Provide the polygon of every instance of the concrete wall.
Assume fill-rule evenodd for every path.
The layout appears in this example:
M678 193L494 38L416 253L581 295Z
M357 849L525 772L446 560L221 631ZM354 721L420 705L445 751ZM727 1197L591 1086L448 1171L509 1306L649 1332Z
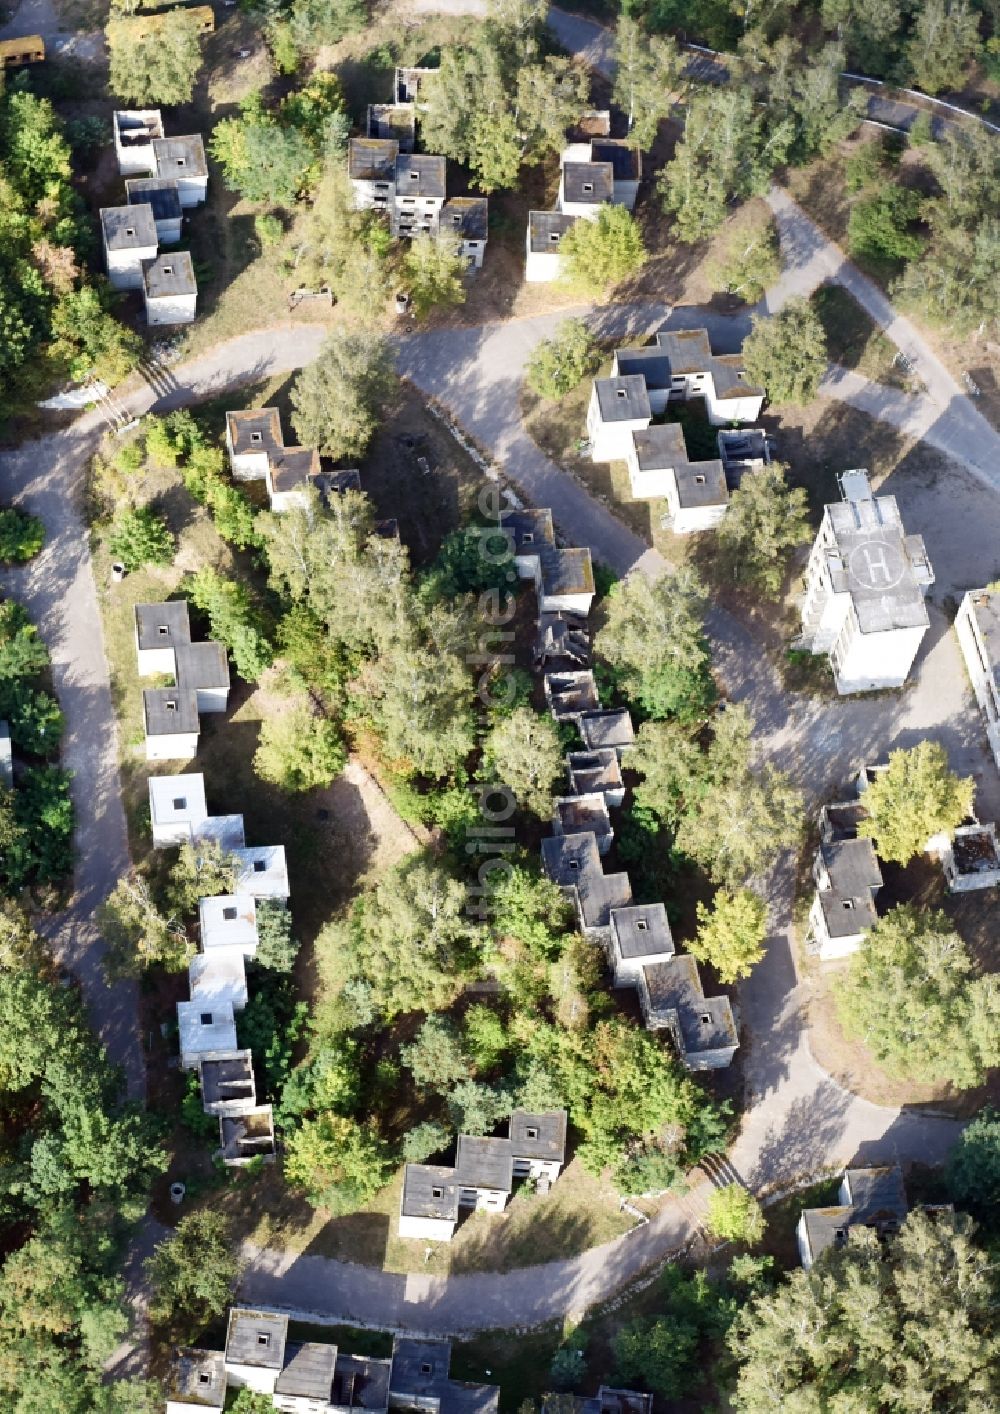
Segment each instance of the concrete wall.
M533 252L529 249L526 254L525 281L529 283L551 282L559 278L562 273L563 265L562 258L557 249L552 252Z
M156 674L175 676L176 665L174 647L141 650L137 649L137 670L140 677Z
M143 284L142 261L156 258L157 246L126 251L110 252L105 244L105 262L109 280L113 288L121 290L130 289L141 289Z
M449 1220L408 1216L400 1214L398 1232L399 1237L419 1240L442 1241L450 1241L454 1234L455 1224Z
M196 294L169 297L160 297L151 302L147 297L146 302L146 311L147 321L150 326L164 326L191 322L195 319L197 298Z
M841 651L842 637L830 655L838 692L842 695L858 692L897 688L903 686L907 679L927 626L919 625L873 634L855 633L847 639L846 649Z
M197 753L198 732L190 733L173 733L166 735L146 737L146 759L158 761L165 760L190 760Z

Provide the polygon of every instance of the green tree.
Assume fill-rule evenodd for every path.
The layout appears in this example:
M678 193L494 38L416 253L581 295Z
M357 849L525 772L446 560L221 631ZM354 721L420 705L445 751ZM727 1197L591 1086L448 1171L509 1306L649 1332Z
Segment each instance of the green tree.
M389 1019L404 1011L439 1010L453 1002L466 979L478 970L485 941L481 930L467 913L465 887L439 867L418 855L385 876L357 905L352 919L350 945L355 973L369 984L379 1007Z
M764 388L771 402L803 406L814 400L827 366L826 335L816 312L805 298L794 297L774 316L753 316L752 329L743 346L743 362L748 381Z
M433 1157L441 1154L450 1147L452 1140L451 1131L437 1121L426 1120L420 1122L407 1131L402 1143L402 1158L409 1163L424 1163Z
M584 1350L574 1344L566 1344L559 1347L555 1352L550 1363L549 1374L553 1387L557 1390L571 1390L577 1388L586 1375L586 1360Z
M38 635L37 629L31 622L25 609L18 601L8 599L0 602L0 679L7 682L22 678L33 678L48 667L50 661L47 647Z
M764 957L764 943L767 932L767 908L763 900L748 888L732 892L721 890L715 895L710 909L699 901L697 905L698 932L687 948L699 961L710 964L716 971L722 984L729 984L749 975L753 968Z
M236 581L225 579L211 567L204 567L190 576L186 586L191 602L208 616L212 637L225 644L232 656L237 672L247 681L256 681L273 662L273 651L268 640L261 615L254 605L246 586Z
M904 22L903 8L899 0L823 0L821 12L825 28L836 30L846 44L851 66L863 73L884 76L897 48L897 41Z
M173 106L190 103L201 62L197 19L183 8L164 13L152 31L142 38L137 34L143 22L113 19L106 30L110 58L109 89L128 103Z
M148 564L161 565L171 563L175 550L175 540L164 517L148 506L125 510L117 516L111 528L109 548L113 556L122 563L127 571L132 572Z
M683 138L676 148L673 160L664 167L657 186L666 210L674 215L677 234L682 241L693 242L709 237L726 220L732 200L766 193L772 170L785 159L793 131L787 125L768 135L765 116L749 84L705 88L691 94L687 103Z
M256 918L258 942L254 960L257 965L275 972L288 973L292 971L300 943L292 934L292 916L284 900L263 898L256 902Z
M889 182L877 192L853 204L848 225L848 243L852 255L862 258L900 262L912 261L919 258L925 243L924 238L911 230L912 224L920 218L923 200L918 192Z
M781 266L776 229L773 221L770 217L747 226L744 222L734 226L722 240L721 248L708 268L707 274L716 286L750 304L757 303L780 274Z
M311 1202L337 1216L357 1211L385 1184L391 1171L391 1163L385 1143L372 1128L335 1114L324 1114L313 1120L307 1120L287 1137L284 1167L287 1181L303 1189Z
M642 809L651 811L660 821L675 829L686 808L694 805L708 778L709 768L705 758L690 730L676 721L660 722L649 721L641 724L628 763L643 779L635 791L636 802Z
M662 1318L647 1317L630 1322L614 1337L613 1344L617 1378L627 1384L640 1381L645 1387L666 1398L679 1398L691 1388L699 1337L697 1329Z
M766 1226L766 1220L759 1201L742 1184L734 1183L722 1188L715 1188L710 1195L705 1219L708 1230L716 1237L724 1241L744 1243L751 1246L761 1242Z
M778 1288L741 1307L727 1338L738 1372L732 1407L740 1414L768 1414L776 1408L870 1410L880 1414L913 1414L932 1408L985 1412L997 1399L996 1280L990 1258L975 1242L969 1220L914 1212L883 1248L873 1231L855 1228L851 1242L831 1249L808 1273L798 1269L787 1274Z
M421 591L431 598L453 598L470 593L480 594L485 590L503 591L505 597L514 573L513 556L507 536L496 525L486 526L475 524L462 527L446 535L436 556L421 581Z
M445 1097L448 1114L454 1129L460 1133L481 1136L489 1135L513 1109L513 1099L509 1092L497 1086L470 1079L466 1079L451 1086Z
M746 471L732 495L727 513L716 534L718 561L723 572L734 581L749 586L771 600L780 596L787 574L789 560L795 548L809 541L811 532L806 491L800 487L790 487L786 481L786 466L775 461L758 471Z
M316 160L314 145L298 127L280 124L275 115L264 107L261 95L256 93L243 101L239 117L223 119L214 129L209 145L210 153L222 168L227 189L239 193L247 201L272 205L289 205L308 184L310 171Z
M554 784L563 774L562 746L556 726L549 717L542 717L529 706L517 709L493 727L483 743L483 769L487 775L509 787L520 807L543 818L551 813Z
M969 336L985 323L995 328L1000 322L1000 220L990 217L978 222L972 230L956 225L940 225L922 258L909 264L893 287L894 298L905 308L912 310L930 323L950 329L958 336Z
M863 1041L881 1064L898 1077L932 1083L946 1081L961 1090L980 1084L987 1068L1000 1062L1000 997L994 976L976 977L968 950L943 912L922 912L911 905L898 906L876 922L836 986L837 1013L849 1034Z
M915 85L927 93L936 94L944 90L961 89L966 77L966 71L980 44L978 14L966 0L927 0L915 11L912 36L906 47L906 56Z
M716 696L710 669L710 654L703 626L705 602L703 586L691 570L668 571L654 583L642 575L634 575L614 585L604 602L604 621L594 640L595 652L613 668L623 693L653 718L675 717L683 721L693 721L706 716Z
M371 331L336 330L328 337L316 359L302 370L292 387L293 426L302 445L312 446L334 458L355 458L363 454L377 428L381 412L392 388L392 357L387 343L381 335Z
M661 122L669 116L682 83L683 59L674 39L649 36L631 15L623 13L618 23L616 35L616 74L613 95L617 105L627 114L630 145L642 150L652 147Z
M597 342L582 319L571 318L563 321L550 339L542 340L536 347L528 361L525 373L525 380L529 388L540 397L554 400L562 397L577 387L584 378L596 372L601 360Z
M347 752L337 726L327 718L318 714L305 696L290 700L277 715L271 714L262 723L258 746L253 759L253 769L260 778L289 792L301 792L327 786L342 770L347 760Z
M961 778L949 770L947 752L940 743L924 739L911 749L889 752L888 770L880 772L864 792L865 817L859 826L859 832L872 838L882 859L904 865L926 849L928 841L935 835L952 836L956 828L972 813L975 783L971 777Z
M180 845L177 856L171 867L166 896L169 909L181 918L196 914L201 899L211 896L232 894L235 890L237 873L236 859L219 841L207 838L196 841L185 841Z
M565 279L583 292L598 295L637 272L646 261L647 254L640 226L634 216L623 205L604 204L594 220L579 219L559 243Z
M92 375L114 386L137 367L144 347L141 337L118 321L107 306L111 296L103 287L85 286L79 289L68 290L54 307L52 315L53 343L50 352L52 363L65 367L65 376L75 382Z
M446 233L436 235L418 234L411 242L403 261L403 279L417 317L422 320L433 309L439 307L448 308L464 303L466 294L463 278L466 268L460 241Z
M491 930L499 942L513 942L522 946L531 957L548 961L555 956L561 944L560 937L567 929L571 916L571 909L560 889L535 869L514 863L509 869L500 870L491 878L482 906L482 916L489 918Z
M45 538L45 530L43 522L35 516L16 508L0 509L0 564L23 563L33 558L42 548Z
M176 1329L188 1330L201 1327L221 1315L231 1301L240 1266L231 1248L228 1222L218 1213L207 1209L189 1214L180 1220L174 1234L157 1245L145 1266L151 1289L150 1312L153 1319Z
M1000 1113L987 1106L964 1128L949 1157L947 1169L948 1190L960 1206L971 1211L985 1222L995 1224L1000 1195Z
M779 850L794 847L802 836L803 798L784 773L769 764L753 768L751 744L754 720L743 706L731 705L715 720L715 734L706 756L706 771L700 794L687 802L676 838L677 848L703 866L715 883L733 891L769 868Z
M310 55L322 46L335 44L346 35L363 28L367 21L367 11L362 0L292 0L289 27L292 40L299 53Z
M387 646L375 661L365 665L352 687L358 706L363 709L382 738L387 755L401 763L405 770L438 779L461 768L473 747L475 736L471 704L472 686L462 657L453 652L442 652L436 647L405 638Z
M105 967L110 978L136 975L149 966L161 966L172 972L183 971L196 951L184 930L175 919L164 915L157 906L146 878L134 869L121 878L109 897L98 909L98 921L106 944Z
M413 1042L400 1050L400 1059L413 1076L414 1084L423 1089L448 1090L454 1083L470 1078L471 1066L463 1051L459 1034L453 1022L444 1016L432 1015L425 1020Z
M238 1391L236 1398L230 1407L230 1414L269 1414L276 1409L272 1397L268 1394L255 1391L248 1388L244 1388Z

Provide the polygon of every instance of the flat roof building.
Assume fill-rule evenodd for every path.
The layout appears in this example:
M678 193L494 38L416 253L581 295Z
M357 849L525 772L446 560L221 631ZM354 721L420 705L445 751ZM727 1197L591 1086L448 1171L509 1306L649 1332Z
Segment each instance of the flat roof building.
M639 997L646 1025L650 1030L665 1029L669 1031L680 1059L689 1070L724 1068L729 1065L738 1047L738 1037L730 1002L727 996L705 997L695 959L688 954L681 955L643 965L639 975Z
M200 726L196 690L176 687L164 688L147 688L142 691L146 758L153 761L170 760L190 760L196 753Z
M239 848L233 851L237 865L235 892L259 898L274 898L287 900L290 896L285 847L280 846L255 846Z
M552 211L529 211L526 238L526 257L525 278L526 282L543 282L557 279L562 273L563 264L560 249L561 241L579 218L565 213Z
M845 956L857 950L877 920L875 900L883 881L881 871L871 839L863 837L832 839L821 842L814 860L813 873L816 890L810 911L806 948L824 961Z
M827 506L806 568L801 645L813 653L828 655L838 691L842 694L899 687L905 683L929 623L924 597L934 578L922 537L905 534L895 496L872 496L867 471L847 472L840 478L844 500Z
M659 903L612 909L610 923L609 962L612 972L614 986L639 986L641 969L646 964L671 958L676 951L664 904Z
M227 1383L224 1356L222 1352L193 1348L185 1348L174 1352L167 1380L166 1414L184 1414L188 1411L195 1411L199 1414L221 1414L225 1406Z
M233 1006L227 1002L211 1006L190 1000L176 1003L180 1041L180 1064L183 1069L195 1069L206 1054L217 1052L230 1052L238 1049Z
M147 323L153 326L182 324L193 321L196 313L197 285L191 255L186 251L176 251L170 254L164 253L154 259L142 261L142 284Z
M634 742L635 734L630 712L626 709L609 709L586 714L580 719L579 728L585 747L592 752L606 747L614 749L621 760L623 755Z
M203 776L200 772L168 776L149 776L148 783L150 812L154 847L183 843L197 837L208 816Z
M901 1169L896 1165L847 1169L843 1176L836 1206L803 1210L796 1230L802 1266L807 1270L827 1251L846 1245L852 1228L861 1226L874 1229L881 1238L896 1233L908 1214L908 1207Z

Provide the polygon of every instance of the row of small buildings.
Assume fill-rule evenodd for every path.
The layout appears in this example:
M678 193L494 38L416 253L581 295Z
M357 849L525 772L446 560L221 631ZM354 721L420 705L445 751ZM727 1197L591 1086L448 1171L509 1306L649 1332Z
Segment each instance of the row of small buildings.
M498 1414L500 1389L495 1386L457 1380L451 1377L451 1343L448 1339L394 1335L390 1357L359 1356L344 1352L332 1341L295 1341L289 1336L290 1316L274 1309L235 1307L229 1311L223 1350L187 1349L175 1351L169 1376L166 1414L223 1414L229 1393L245 1388L270 1397L276 1409L287 1414L389 1414L390 1410L411 1411L415 1414ZM565 1412L567 1398L572 1400L572 1414L651 1414L652 1395L603 1386L591 1397L557 1396L556 1405Z
M604 950L615 987L636 987L646 1027L667 1030L683 1063L692 1070L727 1067L738 1046L738 1034L728 997L705 997L696 961L688 954L677 955L664 904L636 904L627 872L605 873L602 861L613 840L611 810L623 804L622 763L635 737L628 710L603 710L591 665L588 617L595 592L589 550L556 548L551 511L515 509L501 513L501 525L509 537L519 577L535 584L539 615L535 663L543 678L545 697L555 721L575 723L585 749L567 753L566 764L571 794L559 798L554 805L553 835L542 841L542 865L547 876L561 888L573 906L581 933Z
M195 773L170 776L150 776L148 783L152 835L154 848L213 842L222 847L235 863L236 877L233 894L203 897L199 903L199 952L189 965L189 1000L176 1003L181 1069L198 1073L205 1112L219 1118L221 1158L228 1166L242 1166L259 1157L270 1158L275 1152L272 1106L258 1104L251 1051L238 1046L236 1018L249 1002L245 963L255 957L258 945L257 909L262 902L286 907L290 895L284 845L246 846L243 815L209 816L203 775Z
M166 137L160 110L116 110L113 114L114 143L119 172L125 180L126 204L101 208L100 217L105 266L111 286L120 291L140 290L149 326L187 324L196 317L197 284L190 252L170 249L181 241L184 213L206 201L208 172L203 142L199 134Z

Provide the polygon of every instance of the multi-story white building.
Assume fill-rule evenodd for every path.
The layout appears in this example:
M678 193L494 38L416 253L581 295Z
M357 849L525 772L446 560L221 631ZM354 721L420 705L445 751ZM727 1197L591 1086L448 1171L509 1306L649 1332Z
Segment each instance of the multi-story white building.
M756 421L764 402L764 390L747 382L740 355L717 355L712 352L706 329L661 331L650 346L615 350L610 378L595 380L586 420L593 461L627 460L633 449L633 435L649 428L653 418L663 415L669 403L703 398L708 421L717 427Z
M955 621L955 628L974 692L985 721L987 737L996 763L1000 768L1000 591L990 587L968 591L964 596Z
M158 240L161 245L175 244L180 240L182 232L182 207L177 183L172 180L153 177L129 179L125 182L127 202L132 206L140 206L146 204L151 208Z
M872 496L867 471L852 471L840 477L844 500L827 506L807 565L802 613L802 645L815 654L828 654L839 693L843 694L899 687L905 683L929 622L924 596L934 578L922 537L905 533L895 496Z
M156 172L156 160L152 142L164 138L164 129L160 110L116 110L113 114L113 135L120 176L154 176Z

